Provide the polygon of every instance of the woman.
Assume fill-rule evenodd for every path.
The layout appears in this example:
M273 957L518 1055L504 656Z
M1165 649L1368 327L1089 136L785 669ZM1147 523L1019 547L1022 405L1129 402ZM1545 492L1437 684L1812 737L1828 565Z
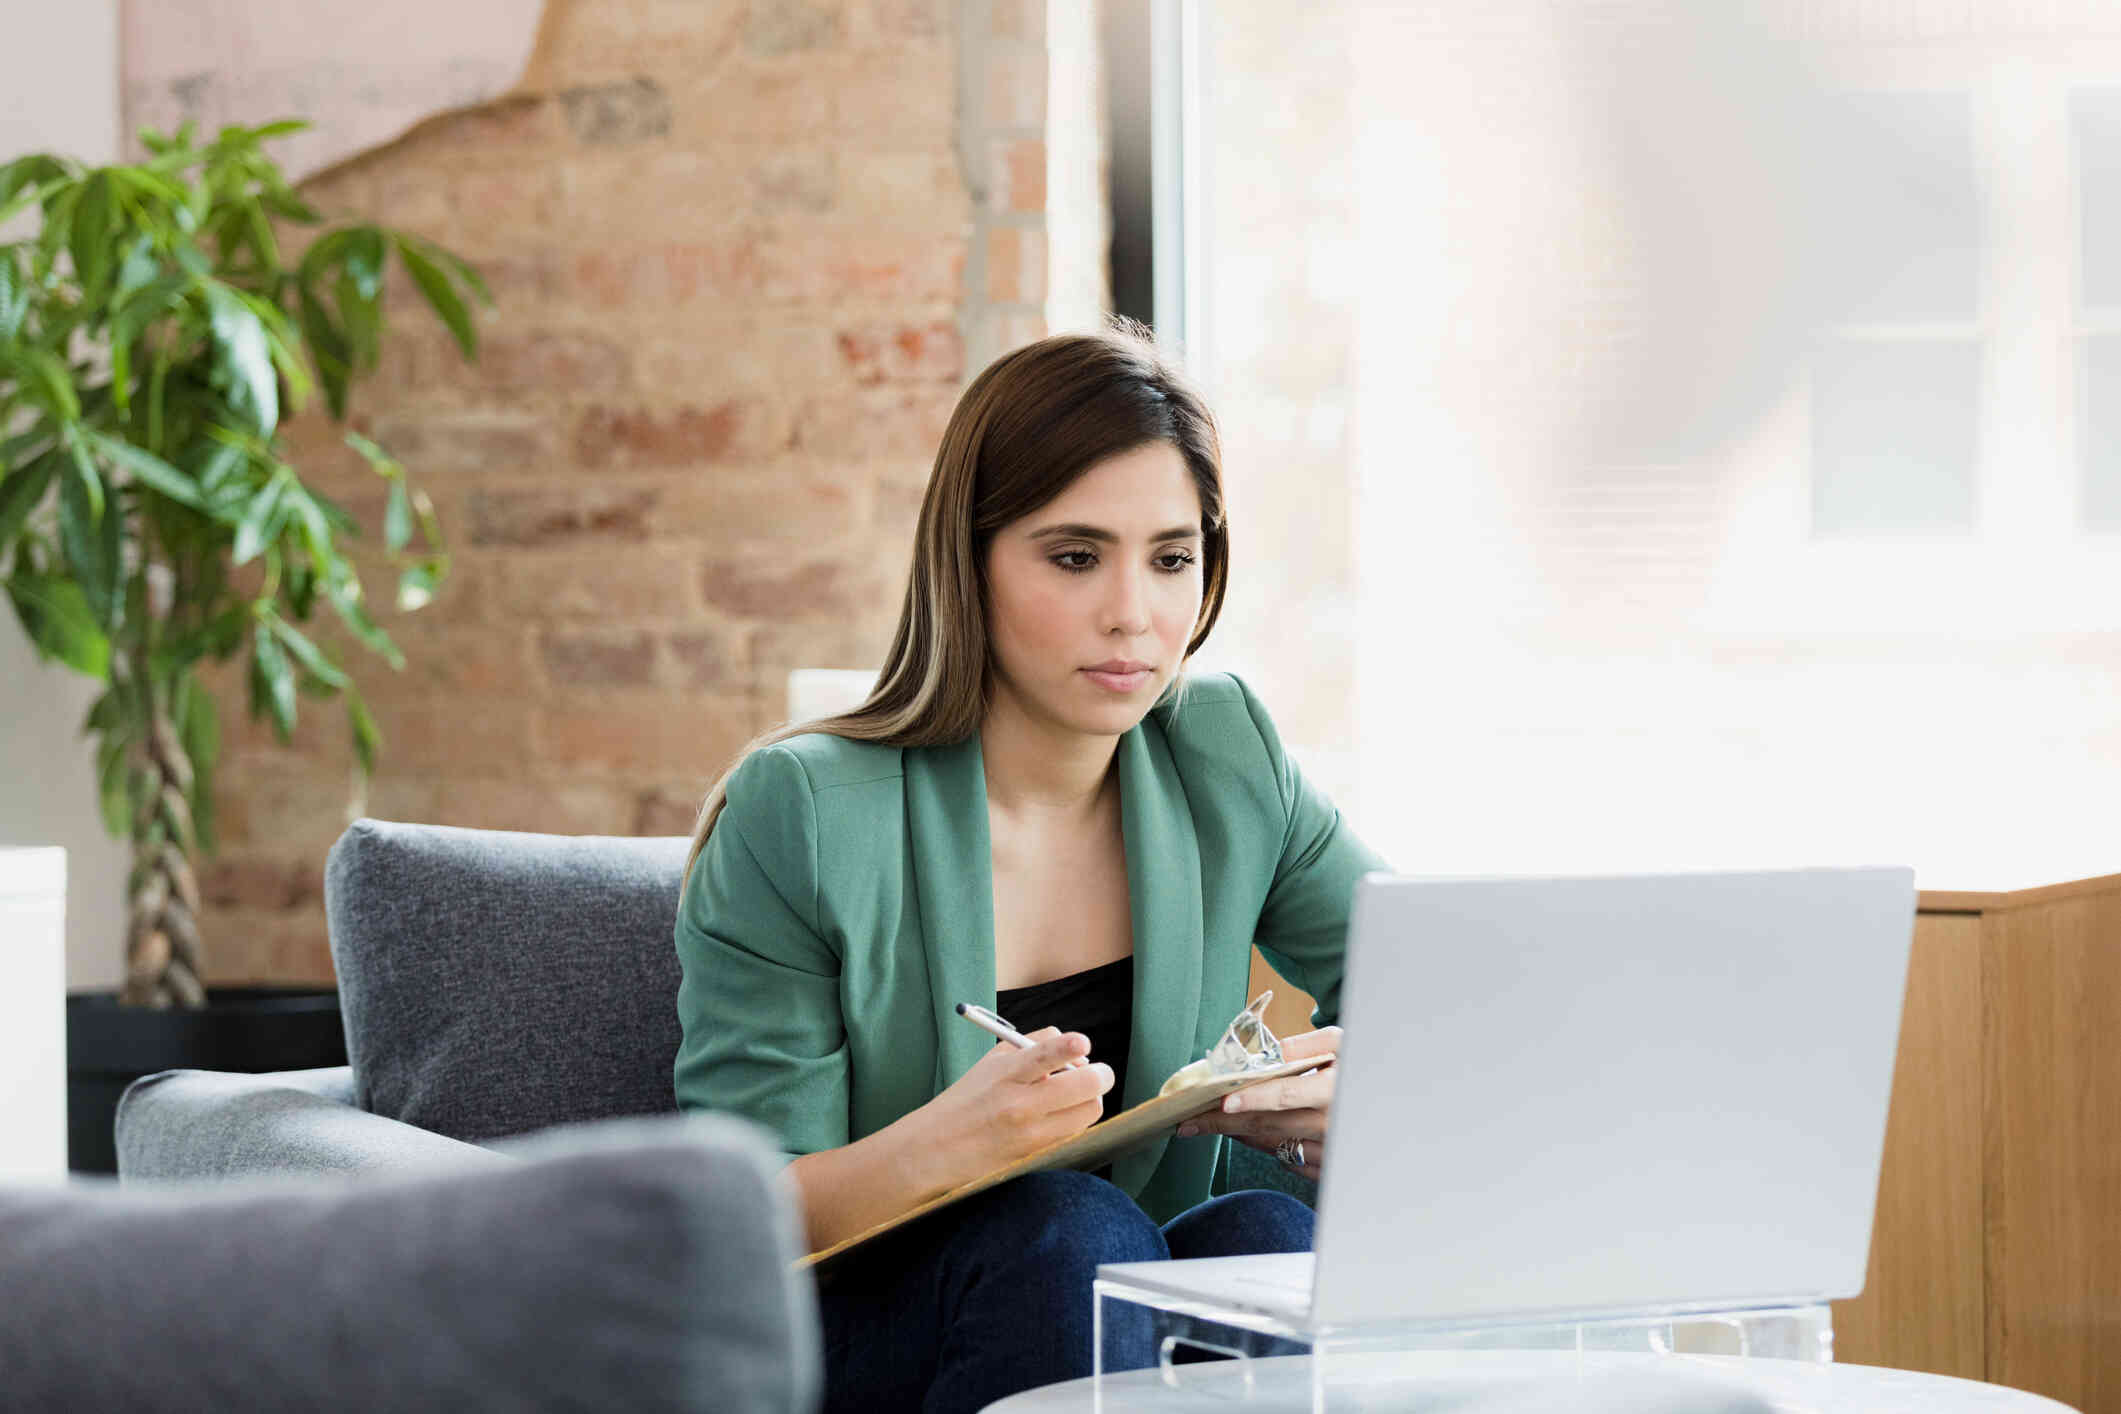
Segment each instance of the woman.
M1354 879L1381 865L1300 776L1251 690L1234 677L1182 678L1219 614L1229 571L1217 432L1209 411L1136 325L1049 338L1002 356L971 384L948 424L925 497L905 605L878 685L858 710L762 736L709 795L700 815L677 924L683 1040L674 1069L679 1107L735 1111L780 1135L816 1251L1154 1094L1171 1072L1203 1054L1245 1003L1251 946L1319 1001L1318 1022L1337 1015L1344 933ZM1309 1249L1311 1211L1283 1193L1210 1194L1225 1134L1318 1177L1333 1086L1332 1070L1247 1090L1234 1113L1213 1113L1097 1175L1051 1171L1005 1183L834 1260L821 1279L828 1406L974 1408L1021 1389L1090 1372L1091 1277L1100 1262ZM1029 1051L996 1042L954 1013L959 1001L994 1006L1038 1043ZM1108 1362L1148 1363L1147 1324L1108 1329ZM1287 1040L1292 1057L1332 1051L1336 1027Z

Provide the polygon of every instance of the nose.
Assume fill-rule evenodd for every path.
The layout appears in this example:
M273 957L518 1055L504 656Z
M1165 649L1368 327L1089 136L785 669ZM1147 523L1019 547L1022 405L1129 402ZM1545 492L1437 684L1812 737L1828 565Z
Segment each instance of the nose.
M1111 576L1109 597L1104 607L1107 632L1133 637L1147 634L1150 626L1147 572L1135 566Z

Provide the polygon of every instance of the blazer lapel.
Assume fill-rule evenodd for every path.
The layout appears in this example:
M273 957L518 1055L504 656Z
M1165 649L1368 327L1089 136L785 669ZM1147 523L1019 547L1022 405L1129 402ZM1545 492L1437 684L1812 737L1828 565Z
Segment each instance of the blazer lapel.
M1128 1108L1154 1097L1170 1074L1195 1057L1201 999L1204 929L1199 846L1185 792L1160 727L1147 720L1124 734L1118 744L1122 820L1133 932L1135 989L1125 1103ZM1168 1132L1114 1164L1113 1180L1130 1194L1140 1194L1171 1141Z
M954 1013L958 1001L995 1006L991 863L986 792L978 733L955 745L907 750L903 755L908 837L911 844L936 1032L936 1091L962 1077L991 1048L993 1039Z
M1170 1074L1197 1056L1204 929L1198 842L1184 790L1159 727L1145 721L1119 738L1117 757L1135 965L1128 1077L1121 1106L1108 1097L1107 1114L1152 1099ZM992 1040L954 1013L959 1000L995 1006L991 852L982 754L977 733L957 745L906 750L904 760L908 838L911 842L937 1038L936 1091L956 1081L988 1052ZM1132 1195L1143 1190L1170 1143L1168 1133L1115 1162L1113 1180Z

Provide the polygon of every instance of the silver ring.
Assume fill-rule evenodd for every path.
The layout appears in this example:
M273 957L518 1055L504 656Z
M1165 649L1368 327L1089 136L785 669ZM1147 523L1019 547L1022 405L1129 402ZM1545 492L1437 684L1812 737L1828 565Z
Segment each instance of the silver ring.
M1274 1156L1283 1165L1293 1170L1302 1168L1306 1162L1302 1140L1286 1139L1275 1148Z

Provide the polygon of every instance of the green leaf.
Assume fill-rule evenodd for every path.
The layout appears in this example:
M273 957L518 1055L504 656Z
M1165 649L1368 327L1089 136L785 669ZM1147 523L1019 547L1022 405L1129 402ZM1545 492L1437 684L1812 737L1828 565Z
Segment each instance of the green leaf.
M34 508L40 503L49 487L56 461L48 454L5 474L5 479L0 481L0 552L12 540Z
M261 434L270 435L279 423L278 387L266 330L256 313L233 291L217 281L206 285L211 331L221 354L218 382L224 380L230 391L231 404L249 412L254 427Z
M59 522L60 541L73 581L78 585L97 624L109 626L115 623L118 605L118 581L122 565L110 555L105 522L114 530L121 517L115 506L104 511L92 504L86 487L100 484L91 465L84 474L62 479Z
M344 442L363 456L377 472L386 476L394 475L402 471L400 464L383 448L359 432L349 429L344 434Z
M349 721L356 756L363 774L373 775L377 753L382 743L381 735L367 706L357 693L350 692L346 698Z
M432 259L408 240L402 238L397 241L400 256L421 292L454 336L465 358L474 360L477 355L477 336L468 311L449 279Z
M405 659L393 641L376 625L366 609L360 580L343 561L334 561L334 567L324 569L324 587L327 598L341 618L363 643L386 660L393 669L403 670Z
M392 478L385 514L384 535L386 547L392 551L402 550L410 538L412 529L412 511L405 481L402 476Z
M384 262L387 255L387 248L382 231L372 226L349 228L345 242L342 270L350 277L363 300L372 302L381 296Z
M90 677L107 678L111 645L91 611L79 584L65 576L16 571L7 581L7 589L23 627L42 660L57 660Z
M104 285L111 271L113 251L111 246L114 206L111 182L100 170L86 179L73 212L68 243L85 306L94 308L100 305Z
M276 472L253 497L239 524L232 555L233 564L240 566L255 558L269 544L278 538L276 529L271 526L278 510L287 485L287 478Z
M31 292L23 280L13 246L0 248L0 341L11 341L17 337L30 304Z
M313 641L289 624L277 614L268 612L266 619L273 633L311 675L333 688L343 690L351 684L346 674L328 659Z
M401 573L396 600L398 609L403 612L414 612L426 606L432 599L438 583L439 573L436 562L429 560L407 568Z
M333 418L339 420L345 417L352 370L353 351L347 337L333 321L326 307L305 281L298 289L298 307L301 325Z
M127 703L117 684L112 683L99 695L84 719L80 731L82 735L108 731L124 722L127 716Z
M0 368L11 368L26 386L25 391L58 422L67 423L77 421L80 416L80 402L67 366L60 358L44 348L10 343L0 345Z
M362 296L357 281L343 272L334 285L334 295L353 366L365 370L374 368L378 362L383 321L379 297Z
M129 741L123 733L113 733L105 736L98 746L98 787L100 814L107 832L114 837L123 838L129 835L133 813L130 786Z
M269 710L278 735L283 745L290 740L296 719L296 697L293 670L279 644L262 618L255 624L253 634L253 711L261 700Z
M94 465L80 428L76 425L63 428L61 439L88 505L91 523L100 519L104 506L104 491L101 478Z
M172 717L182 745L194 768L195 778L211 770L218 757L220 743L218 719L211 696L192 673L186 672L179 678L172 704Z
M93 445L106 456L129 471L143 483L170 499L202 512L208 511L208 505L198 486L185 474L145 449L114 436L91 430L88 435Z
M248 137L256 143L307 130L313 125L306 119L284 119L274 121L248 130Z

